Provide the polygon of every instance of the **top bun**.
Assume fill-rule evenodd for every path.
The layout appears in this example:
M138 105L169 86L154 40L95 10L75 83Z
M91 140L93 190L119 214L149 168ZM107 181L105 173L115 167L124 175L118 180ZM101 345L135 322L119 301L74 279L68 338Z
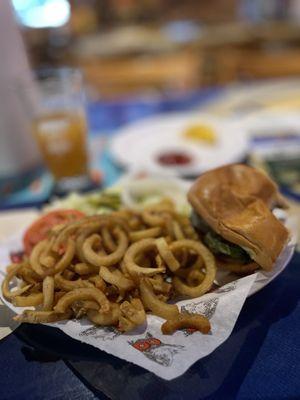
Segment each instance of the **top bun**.
M286 206L285 201L278 191L276 184L263 173L251 167L240 164L232 164L209 171L200 176L189 190L188 199L197 214L217 233L230 242L238 245L248 252L251 258L255 261L265 270L270 270L288 240L288 231L280 221L276 219L271 210L275 206Z

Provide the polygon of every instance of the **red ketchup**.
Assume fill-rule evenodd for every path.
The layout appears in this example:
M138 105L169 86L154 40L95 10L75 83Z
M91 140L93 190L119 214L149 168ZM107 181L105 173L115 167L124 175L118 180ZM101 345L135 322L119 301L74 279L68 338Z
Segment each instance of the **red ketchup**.
M162 154L157 157L157 161L162 165L167 166L182 166L190 164L192 161L192 157L189 155L183 152L177 151L170 151Z

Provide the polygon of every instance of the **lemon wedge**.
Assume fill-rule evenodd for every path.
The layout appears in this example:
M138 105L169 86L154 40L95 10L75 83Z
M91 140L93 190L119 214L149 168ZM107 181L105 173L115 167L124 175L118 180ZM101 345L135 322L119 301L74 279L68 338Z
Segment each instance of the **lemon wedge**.
M190 126L184 131L183 135L186 139L195 141L204 142L210 144L215 144L217 139L215 131L211 127L207 125L196 124Z

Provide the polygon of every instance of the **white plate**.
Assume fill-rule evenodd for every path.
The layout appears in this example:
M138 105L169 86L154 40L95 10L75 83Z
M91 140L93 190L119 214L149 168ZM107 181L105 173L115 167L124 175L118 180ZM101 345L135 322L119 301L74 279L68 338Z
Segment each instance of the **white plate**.
M112 140L111 145L111 152L116 162L126 168L135 168L140 167L152 171L168 170L179 176L197 175L207 170L229 163L241 161L246 155L248 148L248 138L247 131L241 128L237 123L230 120L217 118L207 114L193 113L173 113L160 115L142 120L132 124L120 130ZM185 129L194 124L202 124L211 126L215 132L217 137L216 144L212 145L185 139L183 133ZM193 159L193 163L188 166L176 167L163 167L156 160L158 155L168 150L173 151L181 151L190 154Z
M255 136L255 137L272 135L272 136L288 134L292 134L300 137L300 117L299 113L294 112L278 111L271 110L269 111L264 111L258 112L254 115L240 119L239 125L242 130L247 132L249 137Z

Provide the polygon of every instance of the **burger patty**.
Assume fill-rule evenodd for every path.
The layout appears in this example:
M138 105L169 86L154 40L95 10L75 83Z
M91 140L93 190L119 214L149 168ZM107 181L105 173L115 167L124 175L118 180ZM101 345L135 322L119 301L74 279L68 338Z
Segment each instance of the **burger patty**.
M200 216L193 211L191 215L191 220L192 224L197 231L202 234L204 243L210 249L213 254L218 255L229 257L233 259L238 260L244 263L248 262L251 260L249 256L246 251L239 246L235 244L229 242L214 231L211 228Z

